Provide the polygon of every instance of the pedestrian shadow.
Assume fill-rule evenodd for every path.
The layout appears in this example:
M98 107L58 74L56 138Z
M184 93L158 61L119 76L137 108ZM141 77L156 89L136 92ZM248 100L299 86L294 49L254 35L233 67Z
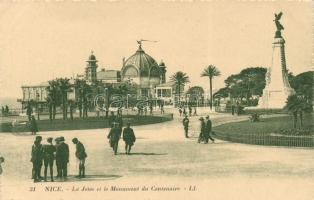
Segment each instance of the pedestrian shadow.
M148 156L153 155L158 156L167 155L167 153L150 153L138 152L134 152L136 153L131 153L127 155L128 154L122 153L116 153L119 155L125 155L130 156L135 155L133 156L139 155L143 155Z
M85 178L79 178L74 175L71 175L67 176L67 179L61 178L55 178L54 182L74 182L91 181L104 181L117 179L123 177L120 175L111 175L107 174L109 175L86 175Z
M148 153L138 152L134 152L136 153L131 153L128 155L132 155L130 156L135 155L146 155L147 156L154 155L158 156L167 155L167 153Z

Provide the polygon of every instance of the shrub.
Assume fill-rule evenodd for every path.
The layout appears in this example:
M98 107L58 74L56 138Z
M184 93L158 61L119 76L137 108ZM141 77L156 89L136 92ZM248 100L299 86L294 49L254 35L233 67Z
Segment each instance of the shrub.
M260 115L256 113L255 113L251 114L251 116L249 118L250 121L252 122L256 122L260 121Z

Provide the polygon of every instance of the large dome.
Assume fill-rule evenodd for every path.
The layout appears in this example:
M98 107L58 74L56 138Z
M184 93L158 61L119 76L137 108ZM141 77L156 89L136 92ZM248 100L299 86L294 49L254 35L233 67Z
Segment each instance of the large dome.
M135 74L137 71L137 76L143 77L147 76L152 77L159 77L160 72L159 71L159 67L156 61L149 55L145 53L143 49L139 45L139 49L135 52L137 53L134 54L126 60L122 69L122 76L128 76L132 74L136 76Z

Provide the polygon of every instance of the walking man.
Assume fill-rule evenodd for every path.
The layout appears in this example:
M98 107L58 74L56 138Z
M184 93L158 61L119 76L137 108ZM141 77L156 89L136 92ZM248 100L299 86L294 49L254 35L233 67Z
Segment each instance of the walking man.
M189 124L189 120L187 116L187 114L184 118L182 123L183 123L185 133L185 137L188 138L188 132Z
M118 123L114 122L113 125L113 129L112 127L107 137L109 140L110 146L113 150L114 151L114 155L117 155L117 152L119 140L121 136L121 130Z
M31 156L31 161L33 165L32 172L32 180L33 178L35 183L36 182L40 181L42 177L40 175L41 168L42 164L43 154L43 148L41 143L42 139L42 137L40 136L36 136L34 143L32 147Z
M125 142L125 151L128 156L130 154L131 148L134 144L134 143L136 140L136 138L134 132L132 128L130 128L130 124L128 121L126 129L125 127L123 131L123 139Z
M47 140L48 144L43 146L44 158L44 181L47 181L47 176L48 166L49 166L51 181L52 182L54 181L53 176L53 165L55 156L54 154L56 151L56 147L52 144L53 138L49 137Z
M60 144L57 146L56 151L56 159L59 165L60 174L60 177L67 178L67 165L69 161L69 146L63 141L65 141L64 137L60 137L59 140Z
M36 134L38 131L37 123L34 116L31 116L30 125L30 130L32 135L36 135Z
M211 137L212 125L211 119L210 121L208 114L206 117L206 121L205 123L206 127L205 142L206 143L208 143L208 139L210 139L212 142L213 144L215 140Z
M76 147L76 151L75 153L76 157L79 161L79 176L78 174L77 178L85 178L85 160L87 156L84 145L76 138L73 138L72 141L74 145L75 143Z
M205 124L204 119L202 116L200 119L199 117L200 123L200 134L198 139L198 143L200 143L200 142L205 140L206 125Z

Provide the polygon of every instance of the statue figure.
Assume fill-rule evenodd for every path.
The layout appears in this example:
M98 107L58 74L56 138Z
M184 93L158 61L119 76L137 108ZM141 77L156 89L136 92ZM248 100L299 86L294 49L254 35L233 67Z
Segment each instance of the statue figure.
M284 28L279 21L280 20L283 13L281 12L278 14L275 13L275 19L272 21L275 21L275 24L277 29L275 33L275 38L282 38L281 34L281 30L285 29Z

